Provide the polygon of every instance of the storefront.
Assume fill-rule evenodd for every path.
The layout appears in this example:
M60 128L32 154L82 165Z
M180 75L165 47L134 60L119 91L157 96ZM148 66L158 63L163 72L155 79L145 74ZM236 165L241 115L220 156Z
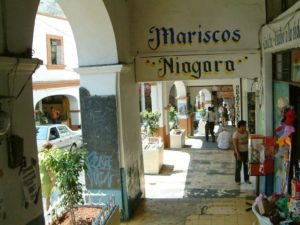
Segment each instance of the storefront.
M292 114L295 113L297 118L300 118L300 69L300 20L299 5L295 4L289 11L282 14L271 23L266 25L262 29L261 37L263 60L263 79L264 83L263 87L264 99L263 109L264 113L261 118L265 126L264 135L272 136L276 137L278 149L275 154L274 173L272 177L267 177L265 180L261 178L263 185L260 191L270 195L273 192L277 194L291 194L291 179L299 179L297 172L299 169L298 161L300 157L299 149L300 145L300 120L296 119L295 122ZM272 104L268 99L273 98Z

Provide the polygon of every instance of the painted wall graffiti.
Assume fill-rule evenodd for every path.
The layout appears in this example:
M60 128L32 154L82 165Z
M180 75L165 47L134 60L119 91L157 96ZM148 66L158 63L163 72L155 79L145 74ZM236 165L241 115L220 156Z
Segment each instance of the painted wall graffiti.
M39 199L40 185L38 181L37 174L37 160L36 160L32 158L30 163L32 163L27 166L27 162L23 167L22 166L19 172L19 176L21 177L23 191L24 197L25 202L24 203L25 208L28 208L30 203L32 203L37 204Z
M135 196L138 195L140 191L140 186L139 171L137 162L135 163L127 170L128 188L128 193L131 198L137 197Z
M88 184L89 182L89 188L100 188L98 187L106 188L110 188L114 186L114 178L118 179L114 174L113 168L112 155L104 154L93 151L88 155L87 159L88 169L86 173L86 179Z
M86 145L85 147L89 150L89 154L87 158L88 170L86 173L86 188L90 189L115 188L119 189L121 185L120 180L120 174L118 146L118 134L116 108L116 96L91 96L88 90L82 87L80 89L81 110L82 122L82 127L83 141Z
M236 121L239 121L241 118L240 103L240 86L238 85L236 85L235 99L236 115Z

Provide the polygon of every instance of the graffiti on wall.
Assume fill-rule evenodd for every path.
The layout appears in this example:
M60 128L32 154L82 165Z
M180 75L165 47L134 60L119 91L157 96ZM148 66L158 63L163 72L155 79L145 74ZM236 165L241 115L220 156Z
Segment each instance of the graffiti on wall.
M103 154L93 151L88 155L87 159L88 169L86 173L86 177L87 181L90 185L90 188L105 187L109 188L113 187L114 177L113 169L112 164L112 155Z
M137 162L135 162L132 166L131 165L127 171L128 187L128 193L130 197L134 198L140 191L140 186L139 171Z
M88 90L82 87L81 86L80 91L82 125L83 143L85 143L85 147L90 151L87 159L88 169L86 179L86 185L87 189L116 188L120 188L120 171L119 162L117 124L116 96L99 96L95 95L91 96Z
M241 104L240 99L240 86L238 85L236 85L235 99L236 115L236 121L238 121L241 119L241 115L240 102Z
M40 186L37 175L38 174L37 169L37 160L36 160L32 158L29 165L25 165L28 163L25 163L21 168L19 172L19 176L20 176L22 182L23 192L25 200L24 204L25 208L28 208L30 203L37 204L40 190Z

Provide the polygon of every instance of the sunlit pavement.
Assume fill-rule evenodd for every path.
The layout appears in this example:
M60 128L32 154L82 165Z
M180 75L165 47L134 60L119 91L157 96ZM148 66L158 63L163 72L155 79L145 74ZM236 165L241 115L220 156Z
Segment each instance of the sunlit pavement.
M234 179L234 161L233 150L218 150L215 143L206 143L202 136L197 139L186 139L186 146L181 149L164 149L164 165L159 175L145 175L146 198L142 201L131 220L121 223L123 225L196 225L249 225L258 224L255 217L251 211L246 211L250 206L245 203L253 203L255 189L255 178L251 177L252 184L244 184L242 175L242 185L235 184ZM202 147L196 148L191 147L197 145ZM203 148L208 144L208 150Z

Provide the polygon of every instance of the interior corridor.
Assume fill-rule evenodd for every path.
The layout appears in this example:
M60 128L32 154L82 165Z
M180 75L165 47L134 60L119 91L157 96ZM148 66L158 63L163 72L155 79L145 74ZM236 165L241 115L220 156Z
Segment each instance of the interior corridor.
M251 177L252 184L244 184L242 175L242 185L237 185L234 180L234 172L235 162L233 154L233 150L218 150L216 143L209 142L205 142L202 136L186 139L186 145L181 149L165 149L164 154L164 165L159 175L145 175L145 181L146 195L131 220L121 223L123 225L249 225L258 224L256 219L251 210L247 211L250 207L255 197L255 177Z

